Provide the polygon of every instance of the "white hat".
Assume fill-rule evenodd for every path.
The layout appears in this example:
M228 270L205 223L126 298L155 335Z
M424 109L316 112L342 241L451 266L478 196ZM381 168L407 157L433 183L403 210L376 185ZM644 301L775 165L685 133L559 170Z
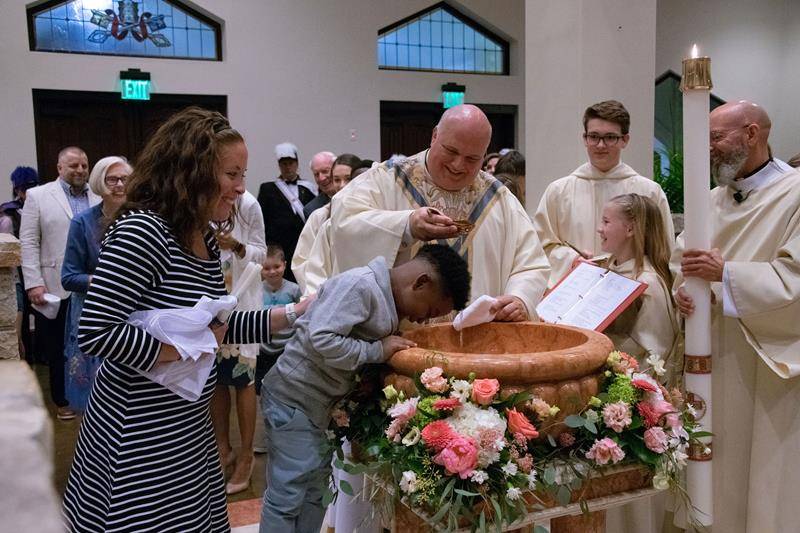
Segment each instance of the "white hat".
M275 146L275 153L278 160L289 158L297 160L298 158L298 152L297 147L293 144L289 142L285 142Z
M57 317L61 301L59 297L49 293L45 293L43 297L46 303L41 305L32 304L33 308L49 319L54 319Z

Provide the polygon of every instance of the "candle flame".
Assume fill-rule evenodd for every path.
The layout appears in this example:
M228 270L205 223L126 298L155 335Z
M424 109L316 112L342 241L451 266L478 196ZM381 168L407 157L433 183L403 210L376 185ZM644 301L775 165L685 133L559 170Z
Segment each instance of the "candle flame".
M699 54L698 52L698 48L696 44L693 44L693 46L691 52L691 58L698 58Z

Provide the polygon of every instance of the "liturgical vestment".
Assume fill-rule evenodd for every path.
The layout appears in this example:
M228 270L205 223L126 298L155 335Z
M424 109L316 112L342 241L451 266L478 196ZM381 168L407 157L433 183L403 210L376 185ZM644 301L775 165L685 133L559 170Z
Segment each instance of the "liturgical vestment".
M728 185L711 190L712 247L719 248L725 263L723 282L710 284L717 300L712 309L713 458L714 533L782 533L800 530L800 346L800 173L775 160L755 175L736 183L740 202L734 197L735 189ZM673 257L673 265L678 266L684 246L680 236ZM675 287L684 281L679 275Z
M385 163L359 176L333 198L330 236L334 274L365 264L380 254L390 265L410 258L423 243L411 241L408 226L411 213L421 207L433 207L455 219L475 224L469 233L449 240L431 241L449 245L467 260L472 277L471 298L475 299L484 294L492 296L507 294L520 297L532 317L546 287L549 274L549 265L527 213L511 192L492 176L481 171L470 185L459 191L445 191L434 184L426 168L426 151L396 163L390 170Z
M607 172L603 172L587 162L576 169L572 174L554 181L546 189L533 220L537 233L551 265L550 287L554 286L568 271L578 255L568 244L575 246L578 250L591 252L595 255L602 255L601 242L597 230L602 220L602 211L606 202L617 195L633 193L648 197L656 203L663 215L667 234L672 242L674 231L668 203L664 192L657 183L638 174L627 164L621 163Z
M309 260L317 238L323 225L327 222L330 217L330 203L313 211L308 217L298 240L294 255L292 259L291 268L298 284L303 294L316 293L318 288L319 282L314 283L313 289L308 287L307 272L309 265Z

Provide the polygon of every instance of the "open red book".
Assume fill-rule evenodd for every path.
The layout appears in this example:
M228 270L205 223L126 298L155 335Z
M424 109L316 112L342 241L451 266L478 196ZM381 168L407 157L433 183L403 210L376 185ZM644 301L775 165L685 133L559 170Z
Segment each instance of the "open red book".
M576 326L601 332L609 325L647 289L646 283L631 279L584 260L578 260L567 274L545 296L535 309L541 320L549 323Z

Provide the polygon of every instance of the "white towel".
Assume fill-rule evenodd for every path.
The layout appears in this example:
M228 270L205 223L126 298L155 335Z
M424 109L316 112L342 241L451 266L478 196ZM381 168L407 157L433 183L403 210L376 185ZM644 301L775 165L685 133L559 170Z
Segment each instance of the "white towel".
M487 295L483 295L476 300L466 308L458 313L453 322L454 329L458 331L485 323L493 321L497 313L491 313L491 307L497 303L496 299Z
M187 400L194 401L198 399L209 377L218 345L209 325L218 314L231 311L237 306L237 298L229 295L213 300L204 296L191 308L169 309L145 311L136 311L129 316L128 323L146 331L163 343L174 346L182 358L177 361L156 364L151 371L138 370L140 374L166 387Z

